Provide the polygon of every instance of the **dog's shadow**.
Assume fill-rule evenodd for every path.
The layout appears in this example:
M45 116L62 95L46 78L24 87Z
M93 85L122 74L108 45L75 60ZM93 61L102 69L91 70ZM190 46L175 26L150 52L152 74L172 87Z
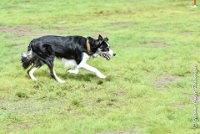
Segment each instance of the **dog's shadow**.
M58 73L58 77L59 76L63 79L67 79L65 80L70 79L81 81L88 81L97 80L98 78L96 75L92 74L74 74L66 73L64 74Z
M89 82L94 81L98 81L101 79L99 78L94 74L90 73L83 73L83 74L81 73L77 74L73 74L66 72L65 73L57 72L57 76L64 80L68 80L69 79L79 81L84 81ZM37 75L39 77L47 77L51 78L49 72L45 70L44 71L38 72L37 73L35 76L36 76L37 79ZM111 81L111 78L107 77L106 79L107 81Z

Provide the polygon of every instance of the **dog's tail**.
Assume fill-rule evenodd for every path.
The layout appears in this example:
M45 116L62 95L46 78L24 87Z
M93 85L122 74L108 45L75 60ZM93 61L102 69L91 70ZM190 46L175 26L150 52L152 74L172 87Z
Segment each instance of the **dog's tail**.
M21 58L22 66L25 70L26 69L32 64L32 62L31 60L28 56L29 53L22 53Z
M33 41L31 41L28 47L28 51L21 54L21 58L22 66L25 70L26 69L31 65L33 60L32 61L33 57L33 54L31 46L33 43Z

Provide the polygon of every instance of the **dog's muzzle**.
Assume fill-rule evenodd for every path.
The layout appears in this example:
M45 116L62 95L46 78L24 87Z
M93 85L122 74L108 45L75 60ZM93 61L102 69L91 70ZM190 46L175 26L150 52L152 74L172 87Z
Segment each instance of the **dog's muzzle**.
M100 55L106 59L106 60L110 60L111 59L111 55L108 53L103 53Z
M116 53L113 53L112 55L108 52L102 52L98 54L103 57L107 60L110 60L112 56L116 56Z

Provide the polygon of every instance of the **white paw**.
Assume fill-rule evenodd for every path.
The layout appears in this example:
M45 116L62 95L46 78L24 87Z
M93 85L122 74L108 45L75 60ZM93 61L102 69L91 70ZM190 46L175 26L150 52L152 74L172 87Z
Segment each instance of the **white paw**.
M30 78L34 81L37 81L37 79L35 78Z
M74 74L78 74L79 71L78 70L74 70L70 69L69 71L68 69L68 72Z
M30 76L33 81L36 81L37 80L34 76Z
M101 74L99 74L98 77L102 79L105 79L107 77L105 75Z
M65 81L60 79L61 80L56 80L60 83L65 83Z

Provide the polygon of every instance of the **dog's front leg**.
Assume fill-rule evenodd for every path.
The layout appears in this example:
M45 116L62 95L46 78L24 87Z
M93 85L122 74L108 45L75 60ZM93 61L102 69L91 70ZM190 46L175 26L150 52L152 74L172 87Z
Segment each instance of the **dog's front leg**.
M74 69L67 70L69 71L67 72L74 74L78 74L79 72L79 68L77 67Z
M94 73L100 78L104 79L107 77L100 72L100 71L93 67L87 64L87 61L89 58L88 54L84 53L83 54L83 58L80 64L73 70L69 70L68 72L77 74L79 72L80 68L82 68L86 70Z
M105 79L107 77L103 74L97 69L91 66L86 63L82 63L82 65L81 63L79 67L91 72L95 73L99 78Z

